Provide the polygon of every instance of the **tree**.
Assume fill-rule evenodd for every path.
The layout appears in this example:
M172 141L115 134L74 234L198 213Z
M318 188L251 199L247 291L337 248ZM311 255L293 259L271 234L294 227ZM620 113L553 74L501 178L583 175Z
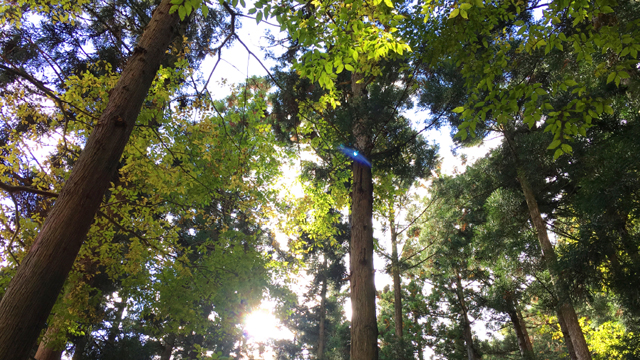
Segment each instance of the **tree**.
M170 1L164 1L156 10L149 26L145 31L111 95L109 103L101 116L96 128L80 156L71 175L44 224L31 250L17 271L0 303L0 311L3 315L0 326L0 357L7 359L23 359L37 337L69 272L99 205L114 173L118 162L134 125L143 101L159 67L164 54L176 33L179 22L178 15L169 13Z

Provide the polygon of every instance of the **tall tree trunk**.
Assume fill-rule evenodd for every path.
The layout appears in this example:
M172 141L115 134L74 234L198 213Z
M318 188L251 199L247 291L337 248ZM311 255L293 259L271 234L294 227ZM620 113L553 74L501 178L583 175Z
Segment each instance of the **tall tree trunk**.
M397 246L397 236L394 211L391 208L390 213L389 222L391 235L392 255L391 253L392 269L392 274L394 290L394 319L397 345L398 347L396 357L400 360L404 359L403 321L402 302L402 294L400 273L399 264L399 258Z
M45 334L39 344L35 357L36 360L60 360L64 349L59 350L54 347L49 346L52 338L55 337L58 331L54 326L49 326Z
M564 319L562 312L557 307L556 311L558 320L566 347L569 354L571 360L579 360L574 349L573 344Z
M115 304L115 316L112 324L108 334L107 342L108 346L114 346L116 341L115 341L120 332L120 326L122 322L122 316L126 307L126 303L123 298L123 300Z
M353 180L351 214L350 275L350 284L352 308L351 337L351 345L350 356L351 360L378 360L377 338L378 334L376 318L375 299L376 294L375 290L373 260L373 231L372 227L373 187L371 168L354 160L352 166ZM353 131L356 141L356 148L365 155L371 141L364 119L354 119ZM365 87L364 83L358 83L362 78L361 74L354 73L351 78L352 84L353 99L356 105L361 98Z
M505 137L513 154L517 172L517 179L521 186L529 211L530 217L536 231L542 252L542 258L543 262L550 273L558 299L558 305L557 309L559 321L563 320L566 328L565 342L570 354L572 346L578 360L591 360L591 356L583 333L566 287L563 283L560 274L557 273L557 259L554 248L549 239L546 225L541 216L536 198L525 172L520 163L516 150L515 142L512 134L505 132ZM566 341L568 336L571 341Z
M327 282L327 257L325 253L321 272L322 270L321 299L319 313L320 318L319 321L319 332L317 353L316 355L318 360L323 360L324 356L326 340L326 332L325 328L326 316L326 308Z
M0 360L26 360L31 346L38 336L63 286L104 195L117 168L118 162L128 141L144 100L167 49L177 32L179 21L178 13L169 14L170 0L163 0L154 12L153 16L123 71L119 80L112 92L107 106L96 125L87 143L35 241L16 273L0 303Z
M424 360L424 347L423 343L424 339L422 336L418 336L416 340L417 346L416 344L416 348L418 359L419 360ZM414 313L414 321L413 323L416 329L420 329L421 327L418 321L418 317L417 315L416 317Z
M462 319L463 335L467 352L468 358L470 360L478 360L481 358L474 346L473 337L469 319L468 316L468 311L464 297L463 289L461 281L461 278L456 268L455 280L456 282L456 295L457 295L459 304L462 310Z
M527 332L525 323L517 308L517 306L512 299L510 294L506 295L507 308L507 312L512 322L517 338L519 347L521 354L524 359L531 360L535 359L535 353L534 355L532 344Z
M72 359L73 360L80 360L84 357L83 356L84 349L88 341L87 342L88 338L92 335L88 334L84 334L86 335L82 336L75 341L75 346L74 353Z
M539 210L537 201L523 169L518 165L518 178L529 209L530 216L536 230L541 247L543 260L552 276L558 298L558 309L559 317L563 317L567 332L578 360L591 360L591 356L576 314L569 295L556 269L557 261L556 255L553 246L548 237L546 226L542 218Z
M160 360L170 360L173 350L175 343L176 335L172 333L165 337L164 342L163 349L160 356Z

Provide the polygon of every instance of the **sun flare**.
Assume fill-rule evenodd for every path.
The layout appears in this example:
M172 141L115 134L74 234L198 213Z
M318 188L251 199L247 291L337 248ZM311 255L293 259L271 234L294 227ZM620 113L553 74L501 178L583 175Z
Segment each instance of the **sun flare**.
M269 309L260 308L247 316L244 321L245 329L250 339L256 342L265 342L270 339L279 339L290 338L293 334L281 324Z

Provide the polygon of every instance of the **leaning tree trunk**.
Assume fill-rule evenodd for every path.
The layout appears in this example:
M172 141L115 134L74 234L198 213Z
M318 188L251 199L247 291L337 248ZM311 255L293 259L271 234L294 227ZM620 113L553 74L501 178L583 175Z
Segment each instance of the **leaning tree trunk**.
M377 338L378 334L376 318L374 273L373 262L373 230L372 226L373 206L373 185L371 168L354 160L352 165L353 179L351 214L350 275L350 284L352 309L350 360L378 360ZM364 119L360 118L354 120L353 130L357 149L365 154L371 142ZM363 78L360 74L354 73L351 80L352 84L353 99L356 105L361 98L365 85L357 82Z
M36 360L60 360L64 349L58 349L51 346L50 341L55 336L58 331L58 329L52 326L49 326L46 331L45 334L39 344L35 357Z
M117 84L113 90L106 108L100 117L87 143L35 241L16 273L0 303L0 360L23 360L27 358L29 350L37 338L61 290L111 180L116 171L118 162L128 141L145 98L166 51L177 32L179 21L178 13L169 14L171 0L164 0L157 8L125 67Z
M516 305L511 297L511 293L505 294L505 299L507 303L507 312L512 322L516 335L518 342L519 348L523 359L531 360L535 359L535 353L534 355L532 344L527 332L525 323Z
M164 340L164 343L160 357L160 360L170 360L175 345L176 335L173 333L167 335Z
M402 295L399 262L399 258L397 246L397 236L395 220L393 209L391 211L389 222L391 235L392 255L391 253L392 269L392 274L394 290L394 319L397 345L398 347L396 355L398 360L404 360L404 353L403 326Z
M579 360L591 360L591 356L574 308L569 295L561 280L556 268L557 262L555 251L548 237L546 226L542 218L539 210L537 201L523 169L518 166L518 178L529 209L530 216L536 230L543 254L542 253L543 260L551 274L554 281L555 288L558 298L558 311L564 320L568 334L571 340L576 355Z
M455 278L456 284L456 295L457 295L459 304L462 310L462 319L463 335L467 352L468 358L470 360L477 360L481 358L477 352L474 345L471 327L470 322L468 316L468 310L464 298L464 294L460 276L456 270Z
M573 344L566 325L562 312L561 312L558 307L557 312L557 316L558 320L565 344L571 360L579 360L574 349Z
M318 360L323 360L324 356L326 341L326 310L327 284L328 281L327 276L327 257L325 253L323 263L321 271L322 282L321 289L321 299L319 313L319 328L318 345L317 352L316 356Z

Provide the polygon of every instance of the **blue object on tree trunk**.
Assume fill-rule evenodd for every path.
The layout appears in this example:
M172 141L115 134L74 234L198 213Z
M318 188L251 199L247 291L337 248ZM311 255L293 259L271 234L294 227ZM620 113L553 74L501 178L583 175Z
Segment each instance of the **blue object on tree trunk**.
M346 156L354 161L359 163L368 167L372 166L370 162L357 150L341 145L340 144L339 149L345 156Z

